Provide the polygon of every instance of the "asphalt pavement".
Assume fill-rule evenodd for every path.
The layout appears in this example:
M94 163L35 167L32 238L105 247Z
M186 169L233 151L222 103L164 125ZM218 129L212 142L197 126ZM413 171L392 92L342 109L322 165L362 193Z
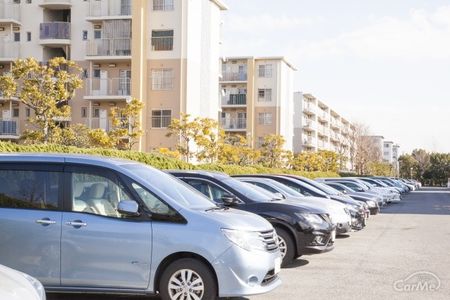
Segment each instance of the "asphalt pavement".
M361 231L351 233L349 237L337 238L335 250L327 253L302 257L280 273L283 285L271 293L247 298L251 300L281 299L285 300L294 299L438 299L450 299L450 189L425 188L408 194L401 203L393 204L382 210L381 214L371 217L366 228ZM122 299L138 300L149 299L140 297L117 297L93 295L49 295L48 300L117 300Z

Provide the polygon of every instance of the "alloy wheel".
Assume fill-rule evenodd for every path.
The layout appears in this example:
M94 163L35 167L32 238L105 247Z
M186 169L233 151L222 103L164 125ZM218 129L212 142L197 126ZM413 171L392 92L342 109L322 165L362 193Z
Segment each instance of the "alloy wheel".
M174 273L170 278L168 287L169 295L172 300L202 300L205 290L203 279L195 271L187 269L181 269Z
M278 239L277 240L279 249L281 253L281 258L283 259L286 254L287 250L287 246L286 242L283 238L278 235Z

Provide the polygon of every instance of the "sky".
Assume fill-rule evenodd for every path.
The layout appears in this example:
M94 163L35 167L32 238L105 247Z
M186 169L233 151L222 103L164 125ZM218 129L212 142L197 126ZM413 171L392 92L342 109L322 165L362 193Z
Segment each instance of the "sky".
M372 134L382 136L399 144L403 154L419 147L434 152L450 152L450 2L441 0L224 0L230 8L224 15L222 52L224 56L283 56L297 68L294 90L312 94L335 109L348 120L368 125Z

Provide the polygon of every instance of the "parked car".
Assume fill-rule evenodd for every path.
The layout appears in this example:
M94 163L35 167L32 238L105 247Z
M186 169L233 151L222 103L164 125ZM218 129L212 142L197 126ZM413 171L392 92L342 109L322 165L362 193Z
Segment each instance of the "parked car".
M162 299L176 299L182 292L184 299L208 299L265 293L280 285L279 273L281 260L276 234L270 223L257 215L238 210L218 206L190 187L170 175L145 165L130 161L78 155L18 155L0 155L0 263L25 272L39 279L48 291L67 292L88 292L118 294L159 294Z
M384 200L380 197L375 197L371 194L363 192L359 190L355 190L349 187L338 182L323 182L328 186L348 195L354 199L358 201L362 201L366 203L368 205L370 212L371 215L375 215L379 213L380 211L380 204L382 205Z
M291 188L274 180L267 178L233 176L238 179L245 182L250 183L274 193L281 195L285 199L292 200L304 204L314 205L325 210L330 216L331 220L336 226L336 234L340 235L345 234L351 231L351 217L350 213L344 204L322 198L302 195L302 194Z
M41 283L36 279L26 274L12 269L2 265L0 265L0 299L9 300L45 300L46 296L45 291Z
M289 187L295 190L303 195L308 197L312 196L321 198L336 203L336 202L344 204L348 210L351 216L351 229L355 230L359 230L365 227L366 221L366 212L362 209L360 204L351 199L337 197L333 199L323 191L298 179L287 176L281 175L259 174L253 175L240 175L240 177L248 177L267 178L272 179ZM338 226L338 233L340 229Z
M401 195L399 191L396 188L389 186L381 181L374 178L360 177L358 179L368 184L373 188L377 190L384 191L384 196L383 196L387 203L401 201Z
M170 173L186 182L211 199L215 203L255 213L267 219L274 227L277 233L279 240L280 249L283 259L283 266L287 265L294 259L304 254L315 253L319 253L332 250L334 247L335 235L335 228L325 211L318 209L312 209L295 202L281 199L274 199L256 190L249 185L227 175L222 173L199 171L170 171Z

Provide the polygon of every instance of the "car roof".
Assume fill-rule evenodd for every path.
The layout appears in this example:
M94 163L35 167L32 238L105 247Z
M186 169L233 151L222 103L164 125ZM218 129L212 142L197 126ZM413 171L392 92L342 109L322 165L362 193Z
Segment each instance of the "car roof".
M125 165L130 164L138 164L138 162L124 159L91 155L83 154L65 154L57 153L59 154L43 153L16 153L12 154L6 153L2 153L0 156L0 162L4 163L73 163L82 164L115 168Z
M196 176L211 177L215 179L222 180L230 177L227 174L215 171L195 170L168 170L165 172L172 174L172 175L187 176L191 175Z

